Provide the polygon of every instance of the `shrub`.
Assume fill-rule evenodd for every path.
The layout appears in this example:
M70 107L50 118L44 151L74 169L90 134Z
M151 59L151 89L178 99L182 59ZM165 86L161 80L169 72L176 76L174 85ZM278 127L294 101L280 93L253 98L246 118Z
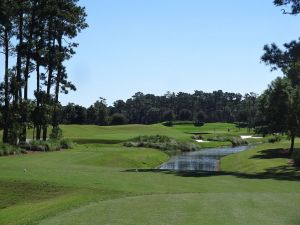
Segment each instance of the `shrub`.
M193 135L191 138L194 140L202 140L204 138L200 135Z
M0 147L0 156L16 155L17 154L26 153L26 151L25 151L20 148L19 147L7 144L1 144Z
M53 127L52 130L52 131L49 137L51 138L49 139L60 140L62 137L62 131L59 127L55 126L57 127Z
M278 135L273 135L273 137L269 138L268 141L269 143L273 143L280 142L281 141L281 137Z
M214 141L227 142L231 142L232 146L234 147L242 145L248 145L248 142L246 140L239 138L241 137L237 137L223 136L224 137L218 136L214 136L216 137L212 137L208 138L208 141Z
M192 143L180 142L174 139L172 139L166 136L156 135L154 136L140 136L133 139L129 141L124 143L124 146L129 147L142 147L153 148L161 150L174 151L180 151L184 152L189 151L194 151L199 150L198 146Z
M57 151L61 149L61 146L59 141L55 140L41 141L34 140L29 143L30 145L30 150L33 151L40 151L44 152L49 151Z
M60 145L62 149L72 149L74 145L74 144L71 140L67 139L63 139L60 141Z
M54 140L50 140L45 142L46 150L47 151L59 151L61 148L60 142Z

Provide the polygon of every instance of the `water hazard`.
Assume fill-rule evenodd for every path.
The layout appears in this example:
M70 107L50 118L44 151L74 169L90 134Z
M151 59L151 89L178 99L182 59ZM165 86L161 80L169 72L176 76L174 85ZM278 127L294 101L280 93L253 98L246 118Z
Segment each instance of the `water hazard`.
M178 155L172 156L169 161L160 166L159 169L166 170L189 171L219 171L220 167L219 163L221 158L225 156L247 150L251 146L241 146L237 147L230 147L216 148L204 149L200 151L190 152L186 153L182 153Z

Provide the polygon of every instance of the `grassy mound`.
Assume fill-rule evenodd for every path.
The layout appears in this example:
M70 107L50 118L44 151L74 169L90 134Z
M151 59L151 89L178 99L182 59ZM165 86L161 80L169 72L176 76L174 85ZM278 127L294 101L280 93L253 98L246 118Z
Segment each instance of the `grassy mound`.
M161 150L172 151L179 151L186 152L200 150L200 147L195 144L186 142L181 142L166 136L156 135L152 136L140 136L133 139L129 141L124 143L124 146L129 147L140 147L153 148Z

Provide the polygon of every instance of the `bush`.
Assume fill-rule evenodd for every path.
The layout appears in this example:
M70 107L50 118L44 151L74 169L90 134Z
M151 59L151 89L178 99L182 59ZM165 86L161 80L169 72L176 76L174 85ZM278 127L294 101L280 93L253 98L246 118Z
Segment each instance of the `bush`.
M281 137L278 135L274 135L274 136L268 139L269 144L270 143L274 143L279 142L281 141Z
M26 153L26 151L25 151L20 148L19 147L7 144L1 144L0 147L0 156L16 155L17 154Z
M204 138L200 135L193 135L191 138L194 140L202 140Z
M61 148L60 142L52 140L47 141L45 142L46 150L47 151L59 151Z
M124 146L129 147L140 147L153 148L161 150L174 151L181 151L183 152L200 150L198 146L192 143L180 142L174 139L172 139L166 136L156 135L154 136L140 136L129 141L124 143Z
M62 130L58 127L54 127L53 126L52 131L49 137L50 137L50 139L56 140L60 140L62 137Z
M27 150L35 151L39 151L43 152L50 151L57 151L61 149L61 146L59 141L55 140L41 141L34 140L29 143L30 147L31 148Z
M71 140L67 139L63 139L60 141L60 145L62 149L72 149L74 145L74 144Z
M208 138L208 141L214 141L227 142L231 142L232 146L234 147L244 145L248 145L248 142L247 141L240 138L241 137L237 137L223 136L224 137L218 136L214 136L216 137L212 137Z

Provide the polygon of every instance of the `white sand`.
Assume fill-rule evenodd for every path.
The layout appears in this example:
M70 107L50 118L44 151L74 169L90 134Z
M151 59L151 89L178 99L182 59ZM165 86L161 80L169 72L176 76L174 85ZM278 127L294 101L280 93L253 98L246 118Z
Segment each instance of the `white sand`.
M201 143L207 143L211 141L198 140L196 140L196 142Z
M260 139L263 137L257 137L250 135L241 135L240 137L243 139Z

